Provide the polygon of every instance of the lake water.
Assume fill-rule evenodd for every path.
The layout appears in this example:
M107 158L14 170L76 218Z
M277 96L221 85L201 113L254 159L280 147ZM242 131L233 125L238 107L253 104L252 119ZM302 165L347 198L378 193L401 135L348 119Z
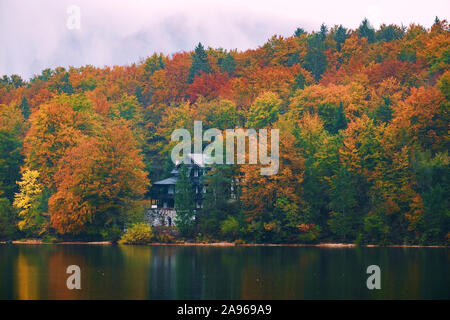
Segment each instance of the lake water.
M450 299L450 269L448 265L450 253L449 248L330 248L308 247L227 247L133 246L69 245L0 245L0 299ZM78 265L81 270L81 290L68 290L66 284L67 277L66 269L69 265ZM381 270L381 290L367 290L366 281L369 276L366 272L368 265L378 265Z

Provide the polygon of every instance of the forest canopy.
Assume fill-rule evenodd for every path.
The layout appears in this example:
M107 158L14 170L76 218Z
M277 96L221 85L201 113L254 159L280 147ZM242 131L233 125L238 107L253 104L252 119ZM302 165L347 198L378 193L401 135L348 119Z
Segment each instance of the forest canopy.
M101 68L92 66L46 69L28 81L17 75L4 75L0 80L0 239L55 236L70 239L118 239L124 228L141 221L148 204L148 192L152 182L166 177L173 168L170 157L172 131L178 128L192 130L194 120L202 121L205 128L275 128L280 130L280 169L276 176L261 176L259 165L223 166L214 168L204 207L190 233L190 237L258 242L313 243L323 241L393 244L448 244L450 240L449 178L450 30L447 21L437 19L429 30L414 24L409 26L383 25L375 30L365 18L356 30L322 24L319 31L307 32L300 27L289 37L274 36L258 48L244 51L206 48L200 43L192 52L180 52L169 55L155 53L138 63ZM238 178L238 201L232 204L213 197Z

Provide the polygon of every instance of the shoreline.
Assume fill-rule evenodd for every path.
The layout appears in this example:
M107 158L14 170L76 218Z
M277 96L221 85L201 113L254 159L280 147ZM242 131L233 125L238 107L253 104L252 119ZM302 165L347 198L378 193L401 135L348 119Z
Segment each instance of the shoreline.
M358 246L354 244L334 243L303 244L293 243L283 243L279 244L269 243L250 243L236 244L232 242L218 242L206 243L188 242L170 243L152 242L154 243L143 244L138 246L188 246L221 247L254 247L258 246L273 247L310 247L333 248L354 248ZM28 240L0 241L0 244L9 244L42 245L112 245L111 241L96 241L92 242L80 241L73 241L55 242L51 243L36 239L32 239ZM366 245L359 245L359 247L365 247L369 248L373 247L410 248L449 248L445 245L385 245L368 244Z

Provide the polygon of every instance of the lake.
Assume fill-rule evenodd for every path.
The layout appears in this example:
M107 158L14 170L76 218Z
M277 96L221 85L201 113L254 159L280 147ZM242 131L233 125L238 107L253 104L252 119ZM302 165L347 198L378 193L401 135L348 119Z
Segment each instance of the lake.
M450 274L448 264L450 253L449 248L333 248L311 247L267 247L158 246L71 245L70 245L0 245L0 299L450 299ZM81 272L81 290L68 290L66 284L67 277L66 269L69 265L79 265ZM381 270L381 289L369 290L365 283L370 275L365 272L369 265L378 265Z

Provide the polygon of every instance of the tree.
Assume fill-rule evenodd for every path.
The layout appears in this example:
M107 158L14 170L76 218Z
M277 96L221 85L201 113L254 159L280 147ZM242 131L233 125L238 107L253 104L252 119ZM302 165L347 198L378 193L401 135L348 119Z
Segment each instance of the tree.
M175 223L182 235L188 237L193 235L195 223L195 210L194 191L189 177L190 173L187 167L183 164L181 164L178 170L178 179L175 188L175 196L174 200L175 204L174 206L176 211L176 219Z
M192 55L192 64L189 70L188 81L190 83L192 83L195 77L203 72L204 73L210 73L212 70L208 60L208 56L202 44L200 42L196 48L195 47L195 51Z
M417 152L415 158L414 169L417 177L418 187L424 203L424 212L423 219L420 226L423 231L423 235L421 241L423 243L441 244L445 243L445 237L450 227L450 216L448 194L450 190L449 158L447 153L438 153L432 157L431 151L425 152Z
M299 27L295 30L294 35L294 36L299 37L304 34L306 34L305 30L302 28Z
M330 182L331 188L329 206L332 211L331 213L330 226L331 231L341 238L344 241L356 236L361 222L355 211L357 203L356 196L357 198L357 191L355 187L355 182L351 172L349 172L346 168L341 166L332 178Z
M43 209L45 206L45 193L43 195L44 187L40 180L39 173L38 171L34 170L25 169L22 175L22 179L18 182L19 188L19 192L15 195L14 204L13 202L14 207L18 209L18 215L19 219L18 226L19 229L26 232L30 235L40 235L48 230L47 224L48 220L46 214Z
M228 217L236 216L239 212L238 202L236 198L232 199L236 190L235 177L233 170L233 168L228 165L214 165L210 170L207 175L203 176L203 183L206 189L202 203L201 215L199 217L199 224L203 233L213 236L218 236L223 221Z
M312 73L316 81L320 79L322 74L325 72L327 64L327 58L324 52L325 48L321 34L314 33L308 36L308 47L307 52L305 58L305 68Z
M343 105L342 101L341 101L338 108L337 109L335 119L333 124L333 128L330 132L335 134L339 132L339 130L342 130L347 128L347 121L343 107Z
M367 18L364 18L359 27L357 31L359 36L359 37L364 38L364 37L367 38L368 42L371 43L375 42L375 31L371 25L370 24Z
M0 240L11 240L11 239L16 231L16 224L14 212L8 199L4 197L0 197Z
M389 123L392 119L393 111L390 105L391 101L389 97L383 97L384 103L380 104L378 108L375 111L375 119L385 123Z
M404 35L405 31L406 30L395 25L388 25L382 24L379 29L379 30L376 31L376 37L377 41L383 41L388 42L400 39L402 39Z
M319 34L321 41L325 41L326 38L328 33L328 29L327 27L323 22L320 28Z
M19 107L22 111L24 118L27 119L29 118L31 112L30 111L30 106L26 97L22 97L22 99L21 103Z
M147 76L151 76L155 71L163 69L165 66L165 60L164 56L160 53L160 54L155 53L150 57L149 57L145 60L144 65L145 71Z
M345 42L348 37L348 32L346 28L345 28L341 25L339 25L335 31L334 34L333 38L336 42L336 47L337 51L341 51L342 46Z
M52 226L61 234L80 234L90 228L97 233L101 233L116 240L119 236L116 231L120 231L129 220L128 212L136 207L136 202L141 202L149 184L143 160L132 132L121 120L110 124L101 131L98 137L84 137L77 146L72 147L61 160L58 171L55 175L55 184L56 192L49 198L49 210Z
M266 92L261 95L254 101L253 105L249 111L247 126L249 128L253 128L257 129L264 128L269 126L277 120L280 112L280 106L282 102L274 93L270 92Z
M66 151L77 144L79 139L84 136L92 134L97 128L94 121L95 115L90 112L91 104L84 96L75 97L73 94L70 99L65 96L58 97L60 101L55 101L48 104L41 105L38 111L32 114L30 119L31 127L25 138L24 146L26 157L26 164L32 169L39 170L42 181L48 186L52 186L53 182L53 175L57 170L59 160L65 155Z
M14 193L17 192L17 187L16 183L20 178L20 168L23 162L22 149L22 141L15 135L5 130L0 130L0 194L3 194L8 200L12 202L14 198Z
M234 57L229 53L227 53L224 58L220 57L218 60L218 64L222 72L227 72L229 76L232 76L234 73L236 67L236 63Z

